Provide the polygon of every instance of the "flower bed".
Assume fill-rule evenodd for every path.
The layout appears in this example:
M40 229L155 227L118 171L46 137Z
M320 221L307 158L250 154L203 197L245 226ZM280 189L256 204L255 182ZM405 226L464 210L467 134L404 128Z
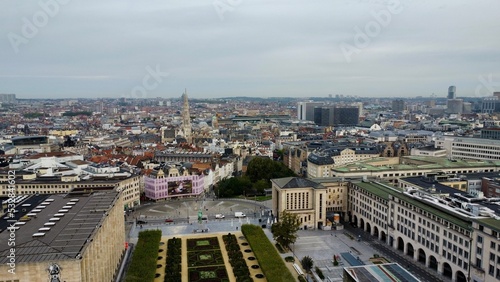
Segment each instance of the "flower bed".
M205 238L187 239L187 248L188 252L192 251L211 250L216 249L220 249L219 243L217 237L208 237L210 238Z
M220 247L219 242L217 237L209 237L205 238L187 239L187 246L188 274L190 282L228 282L229 280Z
M224 265L216 266L198 267L190 268L188 269L189 273L189 281L192 282L228 282L229 278L226 269Z

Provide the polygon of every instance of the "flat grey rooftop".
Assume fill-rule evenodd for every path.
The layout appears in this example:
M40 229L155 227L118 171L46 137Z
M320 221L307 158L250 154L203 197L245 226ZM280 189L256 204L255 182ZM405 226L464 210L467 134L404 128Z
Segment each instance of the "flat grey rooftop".
M31 220L27 221L25 225L21 225L15 232L15 246L16 262L31 262L52 260L71 259L77 258L78 255L83 253L83 249L87 243L91 241L92 237L109 210L112 206L118 194L117 192L108 192L106 193L96 193L89 195L52 195L39 205L29 207L35 216L30 216ZM0 232L0 263L7 263L10 250L13 246L8 246L8 240L11 235L10 229ZM38 229L50 226L50 230L44 232ZM39 237L32 236L37 233L45 233ZM50 222L56 223L51 226L44 225ZM40 207L37 213L32 211L38 207ZM67 212L58 212L61 210L67 210ZM52 218L60 218L56 221ZM62 214L64 215L54 216L57 214Z

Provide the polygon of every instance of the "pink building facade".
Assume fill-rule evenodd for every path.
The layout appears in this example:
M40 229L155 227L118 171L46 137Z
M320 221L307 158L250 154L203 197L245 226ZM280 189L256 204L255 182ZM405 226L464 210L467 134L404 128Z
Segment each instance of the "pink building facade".
M204 192L204 174L199 175L189 175L170 177L159 177L155 175L144 175L145 192L145 196L150 199L155 201L164 199L168 199L184 197L196 197Z

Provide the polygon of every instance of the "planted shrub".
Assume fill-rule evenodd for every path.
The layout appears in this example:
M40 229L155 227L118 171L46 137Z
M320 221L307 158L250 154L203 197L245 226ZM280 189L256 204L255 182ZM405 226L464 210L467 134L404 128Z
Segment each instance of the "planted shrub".
M286 258L285 256L285 261L288 262L295 262L295 258L292 256L287 256Z
M164 282L181 282L182 278L181 270L182 271L181 265L182 253L182 242L180 238L174 238L167 240L167 255L166 260L165 277Z
M253 281L250 277L250 273L247 266L242 253L236 237L235 235L229 233L228 235L223 235L223 239L229 259L229 261L233 269L233 272L236 278L236 281L240 282Z
M315 269L315 270L317 274L321 279L325 279L325 278L320 268L316 266Z

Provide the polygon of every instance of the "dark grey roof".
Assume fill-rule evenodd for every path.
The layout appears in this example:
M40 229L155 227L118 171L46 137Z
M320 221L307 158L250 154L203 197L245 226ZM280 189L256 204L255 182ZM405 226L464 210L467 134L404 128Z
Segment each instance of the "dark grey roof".
M334 164L334 161L331 156L327 155L320 155L315 153L311 153L308 158L308 161L314 164L319 165L323 165Z
M24 225L21 225L16 232L16 262L31 262L66 259L75 259L78 254L82 255L86 244L92 240L102 221L118 197L118 192L105 192L103 193L96 193L89 195L54 195L45 200L54 199L51 203L47 205L34 217ZM10 235L10 231L6 230L0 233L0 264L8 263L8 256L10 247L6 244ZM55 221L55 225L51 226L49 231L39 231L57 212L69 203L73 199L79 199L64 214L59 221ZM47 233L42 237L33 237L33 234L41 232ZM30 209L36 208L36 206L31 206Z
M421 176L417 176L415 177L411 177L401 178L401 180L403 180L419 187L426 189L435 189L436 193L440 194L444 194L444 193L452 195L453 194L458 194L467 195L468 193L459 190L439 183L436 181L430 181Z
M380 153L379 149L375 146L356 146L342 145L323 143L321 147L311 153L308 158L308 161L318 165L325 165L334 163L332 157L340 155L343 150L348 149L353 150L357 154L372 154L379 155Z
M282 178L274 179L270 180L273 182L281 188L305 188L309 187L316 188L325 188L322 184L315 182L305 178L291 177L285 177L287 178Z

